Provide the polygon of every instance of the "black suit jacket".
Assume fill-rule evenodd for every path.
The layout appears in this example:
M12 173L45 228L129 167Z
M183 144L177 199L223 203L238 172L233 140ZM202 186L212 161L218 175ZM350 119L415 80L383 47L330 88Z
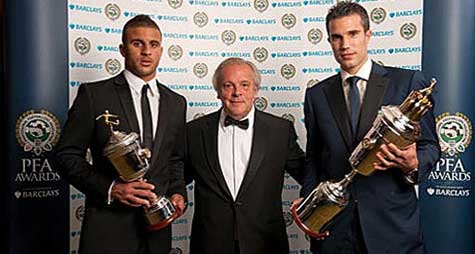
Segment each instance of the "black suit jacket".
M184 174L195 181L194 193L195 203L190 248L193 254L233 253L234 241L239 240L240 253L251 254L274 253L289 253L289 247L283 215L281 196L284 179L284 170L291 174L294 178L298 179L303 167L303 158L304 154L296 142L296 135L292 122L255 110L254 131L249 165L235 201L230 193L221 170L217 151L219 111L190 122L187 126L187 161Z
M73 105L69 111L67 120L60 140L55 150L55 161L60 172L72 185L86 195L86 207L82 227L80 243L80 253L125 253L168 253L171 247L170 227L154 233L145 232L142 214L142 208L132 208L117 202L107 205L108 191L113 181L119 177L112 165L103 154L103 150L110 136L110 128L104 124L104 120L96 121L96 117L103 114L106 109L112 114L119 115L120 125L114 129L128 133L133 132L140 133L129 87L122 73L117 76L107 80L81 85ZM145 177L150 182L154 184L156 193L162 195L170 195L178 193L186 197L183 169L185 142L185 120L186 100L161 84L157 84L160 93L159 120L155 136L150 168ZM89 148L92 156L92 166L86 160L86 153Z
M410 91L426 87L428 83L421 72L381 66L373 63L372 71L368 81L361 112L357 135L352 134L344 97L341 78L338 73L307 90L305 100L305 121L307 132L307 156L302 195L305 196L322 181L333 180L341 180L350 170L348 159L351 153L370 128L382 105L398 105L406 98ZM335 220L330 237L326 240L314 242L313 247L320 254L347 253L348 241L352 238L351 231L352 223L360 223L365 243L369 253L423 253L422 231L420 225L419 208L414 188L405 182L402 172L396 168L385 171L379 171L368 177L357 176L350 186L351 200L346 209ZM429 110L421 120L421 135L417 143L417 154L419 162L419 179L423 179L435 164L439 157L439 148L436 135L433 111ZM358 216L355 220L352 216Z

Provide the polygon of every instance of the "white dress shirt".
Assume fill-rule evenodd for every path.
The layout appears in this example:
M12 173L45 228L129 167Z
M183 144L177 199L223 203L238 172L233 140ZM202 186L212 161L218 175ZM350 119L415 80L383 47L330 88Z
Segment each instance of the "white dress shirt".
M357 73L353 75L348 73L342 69L340 73L342 81L343 90L344 92L347 109L350 114L351 114L350 103L350 92L351 88L349 83L348 78L355 76L360 78L360 79L357 83L361 104L362 105L368 81L371 73L372 67L372 62L368 57L368 59L363 65Z
M234 199L235 200L246 172L249 162L251 153L253 136L253 129L255 108L253 107L249 113L242 120L248 119L249 123L249 128L245 130L234 125L224 126L224 120L226 116L224 109L221 110L221 112L218 129L218 154L220 166L230 192Z

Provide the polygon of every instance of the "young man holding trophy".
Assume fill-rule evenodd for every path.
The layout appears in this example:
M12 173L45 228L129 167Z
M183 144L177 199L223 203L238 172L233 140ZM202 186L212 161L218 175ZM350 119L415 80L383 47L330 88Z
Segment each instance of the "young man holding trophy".
M436 136L434 118L432 110L433 102L430 97L435 81L430 87L421 72L382 66L370 60L367 51L371 33L368 15L365 9L357 3L340 2L332 8L326 18L327 33L336 61L340 64L341 72L308 89L306 93L304 110L307 133L307 160L302 191L302 198L295 201L291 209L297 224L312 237L311 251L320 254L355 253L425 253L419 215L419 207L414 185L427 174L439 158L439 148Z
M55 151L57 167L65 178L75 187L86 195L86 205L80 240L79 253L89 254L98 253L102 254L109 253L168 254L171 248L171 222L184 210L186 193L183 172L183 162L185 146L185 120L186 102L184 98L160 84L156 76L156 71L162 52L162 34L156 23L147 16L138 14L124 25L120 51L125 60L125 70L118 75L106 80L81 85L76 98L69 112L61 139ZM90 149L92 160L91 164L86 159L86 152Z

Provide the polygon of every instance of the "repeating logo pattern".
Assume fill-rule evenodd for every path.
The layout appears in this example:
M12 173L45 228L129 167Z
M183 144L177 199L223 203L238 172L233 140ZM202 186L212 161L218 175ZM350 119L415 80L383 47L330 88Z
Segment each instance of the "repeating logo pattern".
M294 65L292 64L284 64L281 68L281 75L286 79L290 79L294 77L296 73L296 69Z
M89 40L85 37L78 37L74 42L74 46L76 51L80 54L83 55L87 54L90 50L91 48L91 44Z
M318 28L314 28L310 30L309 30L307 34L308 41L313 44L317 44L321 42L323 37L323 32Z
M104 10L106 17L107 17L112 20L116 20L120 17L121 13L121 9L120 8L117 4L111 3L110 3L106 5L104 9L105 11Z
M226 30L222 32L221 37L223 43L229 46L230 45L231 45L236 41L236 37L237 37L235 32L231 30Z
M257 109L261 111L265 111L267 109L268 105L268 100L264 97L257 97L254 101L254 105Z
M169 55L170 59L175 60L175 61L180 59L183 55L183 50L181 46L177 45L171 45L168 49L168 57Z
M268 0L254 0L254 7L257 11L262 12L266 11L268 9L269 5L269 4Z
M408 40L412 38L416 35L417 29L416 25L413 23L406 23L402 25L400 29L400 33L401 37Z
M371 19L374 23L379 24L383 22L386 18L387 14L384 8L378 7L372 10L370 14Z
M207 25L208 23L208 17L206 13L204 12L198 12L194 14L193 18L194 24L195 24L199 27L203 27Z
M267 60L269 55L269 53L267 49L263 47L258 47L254 49L253 54L254 59L258 62L261 63Z
M121 64L119 60L114 58L115 59L107 59L105 63L105 68L107 72L111 75L114 75L118 73L121 69Z
M204 78L208 73L208 66L204 63L198 63L193 66L193 73L194 73L196 77L200 78Z
M297 22L297 18L294 14L288 13L290 14L284 14L281 19L281 22L284 27L288 29L289 29L293 28L296 24Z

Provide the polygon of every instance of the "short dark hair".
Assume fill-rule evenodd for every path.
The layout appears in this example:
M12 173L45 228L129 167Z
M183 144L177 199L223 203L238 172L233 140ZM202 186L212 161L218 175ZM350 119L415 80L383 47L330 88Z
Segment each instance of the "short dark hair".
M359 15L361 19L363 28L366 33L370 28L369 17L367 12L364 7L357 3L345 1L342 1L333 6L329 11L326 17L326 25L327 33L330 33L329 27L330 21L355 14Z
M127 21L123 28L122 33L122 43L125 45L127 37L126 39L127 30L132 28L143 27L153 28L157 29L160 33L161 35L161 31L159 27L149 16L142 14L140 14Z

